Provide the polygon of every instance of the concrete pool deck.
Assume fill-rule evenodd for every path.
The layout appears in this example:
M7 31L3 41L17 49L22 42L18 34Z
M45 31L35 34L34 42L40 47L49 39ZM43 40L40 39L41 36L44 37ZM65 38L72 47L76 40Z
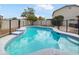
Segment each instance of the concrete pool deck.
M6 55L7 54L4 49L6 44L8 43L8 41L17 36L15 35L7 35L7 36L0 38L0 55Z

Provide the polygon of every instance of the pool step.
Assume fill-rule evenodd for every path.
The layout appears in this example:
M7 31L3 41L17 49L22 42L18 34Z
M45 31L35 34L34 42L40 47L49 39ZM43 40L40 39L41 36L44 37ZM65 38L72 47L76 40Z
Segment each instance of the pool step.
M18 35L22 34L22 31L15 31L17 32L13 32L10 34L14 35Z
M18 31L23 31L27 28L26 27L22 27L18 29L15 30Z

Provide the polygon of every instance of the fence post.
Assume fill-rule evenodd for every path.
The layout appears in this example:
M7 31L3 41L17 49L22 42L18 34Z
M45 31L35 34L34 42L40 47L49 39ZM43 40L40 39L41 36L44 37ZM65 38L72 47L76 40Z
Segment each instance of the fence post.
M18 20L18 28L20 28L20 20Z
M76 16L78 21L77 25L78 29L78 36L79 34L79 15L77 16Z
M11 34L11 20L9 20L9 34Z
M68 32L68 20L66 20L66 32Z
M24 20L23 22L23 26L25 26Z
M79 34L79 19L78 21L78 36Z

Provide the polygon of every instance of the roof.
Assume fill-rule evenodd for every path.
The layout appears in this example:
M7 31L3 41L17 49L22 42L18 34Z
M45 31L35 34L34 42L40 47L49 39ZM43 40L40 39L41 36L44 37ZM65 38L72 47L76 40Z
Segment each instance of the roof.
M78 5L67 5L65 6L60 8L54 11L52 15L53 16L55 12L62 9L66 7L69 7L74 6L79 7Z

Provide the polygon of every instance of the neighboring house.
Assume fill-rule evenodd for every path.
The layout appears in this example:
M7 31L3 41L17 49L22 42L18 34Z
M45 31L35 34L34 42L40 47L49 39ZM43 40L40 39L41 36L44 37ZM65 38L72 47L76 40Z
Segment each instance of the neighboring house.
M54 11L52 17L53 15L53 19L55 16L61 15L64 16L64 20L70 20L69 23L77 24L77 21L73 21L78 19L76 18L78 17L75 17L79 15L79 6L77 5L67 5L59 9Z

